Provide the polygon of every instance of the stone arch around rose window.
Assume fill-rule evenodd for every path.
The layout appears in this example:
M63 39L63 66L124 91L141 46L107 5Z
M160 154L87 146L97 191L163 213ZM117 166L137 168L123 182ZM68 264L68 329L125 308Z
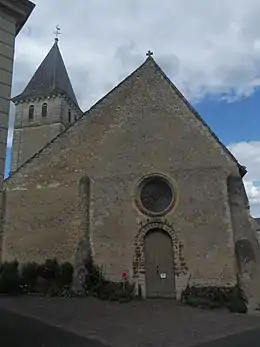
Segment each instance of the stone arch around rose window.
M178 282L182 280L182 276L186 276L188 270L186 262L184 257L183 250L183 246L178 238L176 230L173 227L162 221L149 222L141 227L135 237L134 242L134 247L135 249L133 261L133 277L137 292L141 292L142 296L146 298L145 277L145 252L144 248L145 242L145 236L150 232L155 229L159 229L167 233L170 237L172 242L173 252L173 260L175 277L176 285L176 291L177 297L180 297L180 292L178 293L180 289Z

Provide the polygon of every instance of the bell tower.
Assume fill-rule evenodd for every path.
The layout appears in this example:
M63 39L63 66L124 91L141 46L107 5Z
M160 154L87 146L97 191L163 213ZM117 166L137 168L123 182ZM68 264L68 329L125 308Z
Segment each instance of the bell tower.
M15 122L13 139L12 154L11 173L15 171L53 139L68 126L79 118L83 114L80 109L74 92L59 48L58 41L59 28L57 26L57 36L54 44L22 93L11 100L16 104L15 118Z

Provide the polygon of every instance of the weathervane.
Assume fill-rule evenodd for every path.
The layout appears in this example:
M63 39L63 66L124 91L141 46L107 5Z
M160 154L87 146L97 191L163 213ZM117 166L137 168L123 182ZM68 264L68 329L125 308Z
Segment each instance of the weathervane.
M61 30L59 25L56 26L56 31L54 32L55 36L55 41L58 42L59 38L58 40L59 35L61 35L60 29Z

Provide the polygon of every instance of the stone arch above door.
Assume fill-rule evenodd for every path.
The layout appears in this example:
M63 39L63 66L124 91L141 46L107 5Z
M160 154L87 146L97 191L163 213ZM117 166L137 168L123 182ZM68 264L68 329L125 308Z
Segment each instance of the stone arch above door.
M145 260L144 247L145 237L147 233L155 229L159 229L167 233L170 237L172 242L173 252L173 262L176 284L176 293L177 297L180 297L180 293L183 288L183 278L185 282L188 271L187 265L183 253L183 247L182 243L178 239L177 234L173 227L169 225L164 222L156 221L157 222L149 222L141 227L137 233L134 242L135 251L134 255L133 264L133 277L137 288L141 288L142 296L146 297L145 278Z

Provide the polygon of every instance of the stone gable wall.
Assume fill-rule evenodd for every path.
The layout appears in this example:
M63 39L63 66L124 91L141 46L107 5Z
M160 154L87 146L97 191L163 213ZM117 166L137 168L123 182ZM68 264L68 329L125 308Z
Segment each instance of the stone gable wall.
M37 259L56 255L59 259L77 262L79 258L76 254L84 254L86 248L90 248L95 261L103 268L105 274L112 280L119 280L122 272L126 270L145 291L143 276L136 275L134 263L136 263L136 238L144 224L154 221L150 218L143 215L135 205L136 186L142 177L152 173L160 173L169 178L176 190L177 201L174 208L158 222L168 224L182 248L178 261L178 292L186 286L189 279L193 284L214 285L232 285L236 280L236 271L233 232L226 180L229 174L239 175L237 165L180 98L157 70L152 61L148 61L127 80L89 111L83 118L70 128L17 173L6 183L7 195L7 206L3 258L10 259L18 253L20 262L31 260L37 255ZM87 208L82 202L79 181L87 175L90 181L90 201ZM89 214L89 225L83 224L87 214ZM34 209L29 214L29 206ZM24 232L24 225L28 231Z

